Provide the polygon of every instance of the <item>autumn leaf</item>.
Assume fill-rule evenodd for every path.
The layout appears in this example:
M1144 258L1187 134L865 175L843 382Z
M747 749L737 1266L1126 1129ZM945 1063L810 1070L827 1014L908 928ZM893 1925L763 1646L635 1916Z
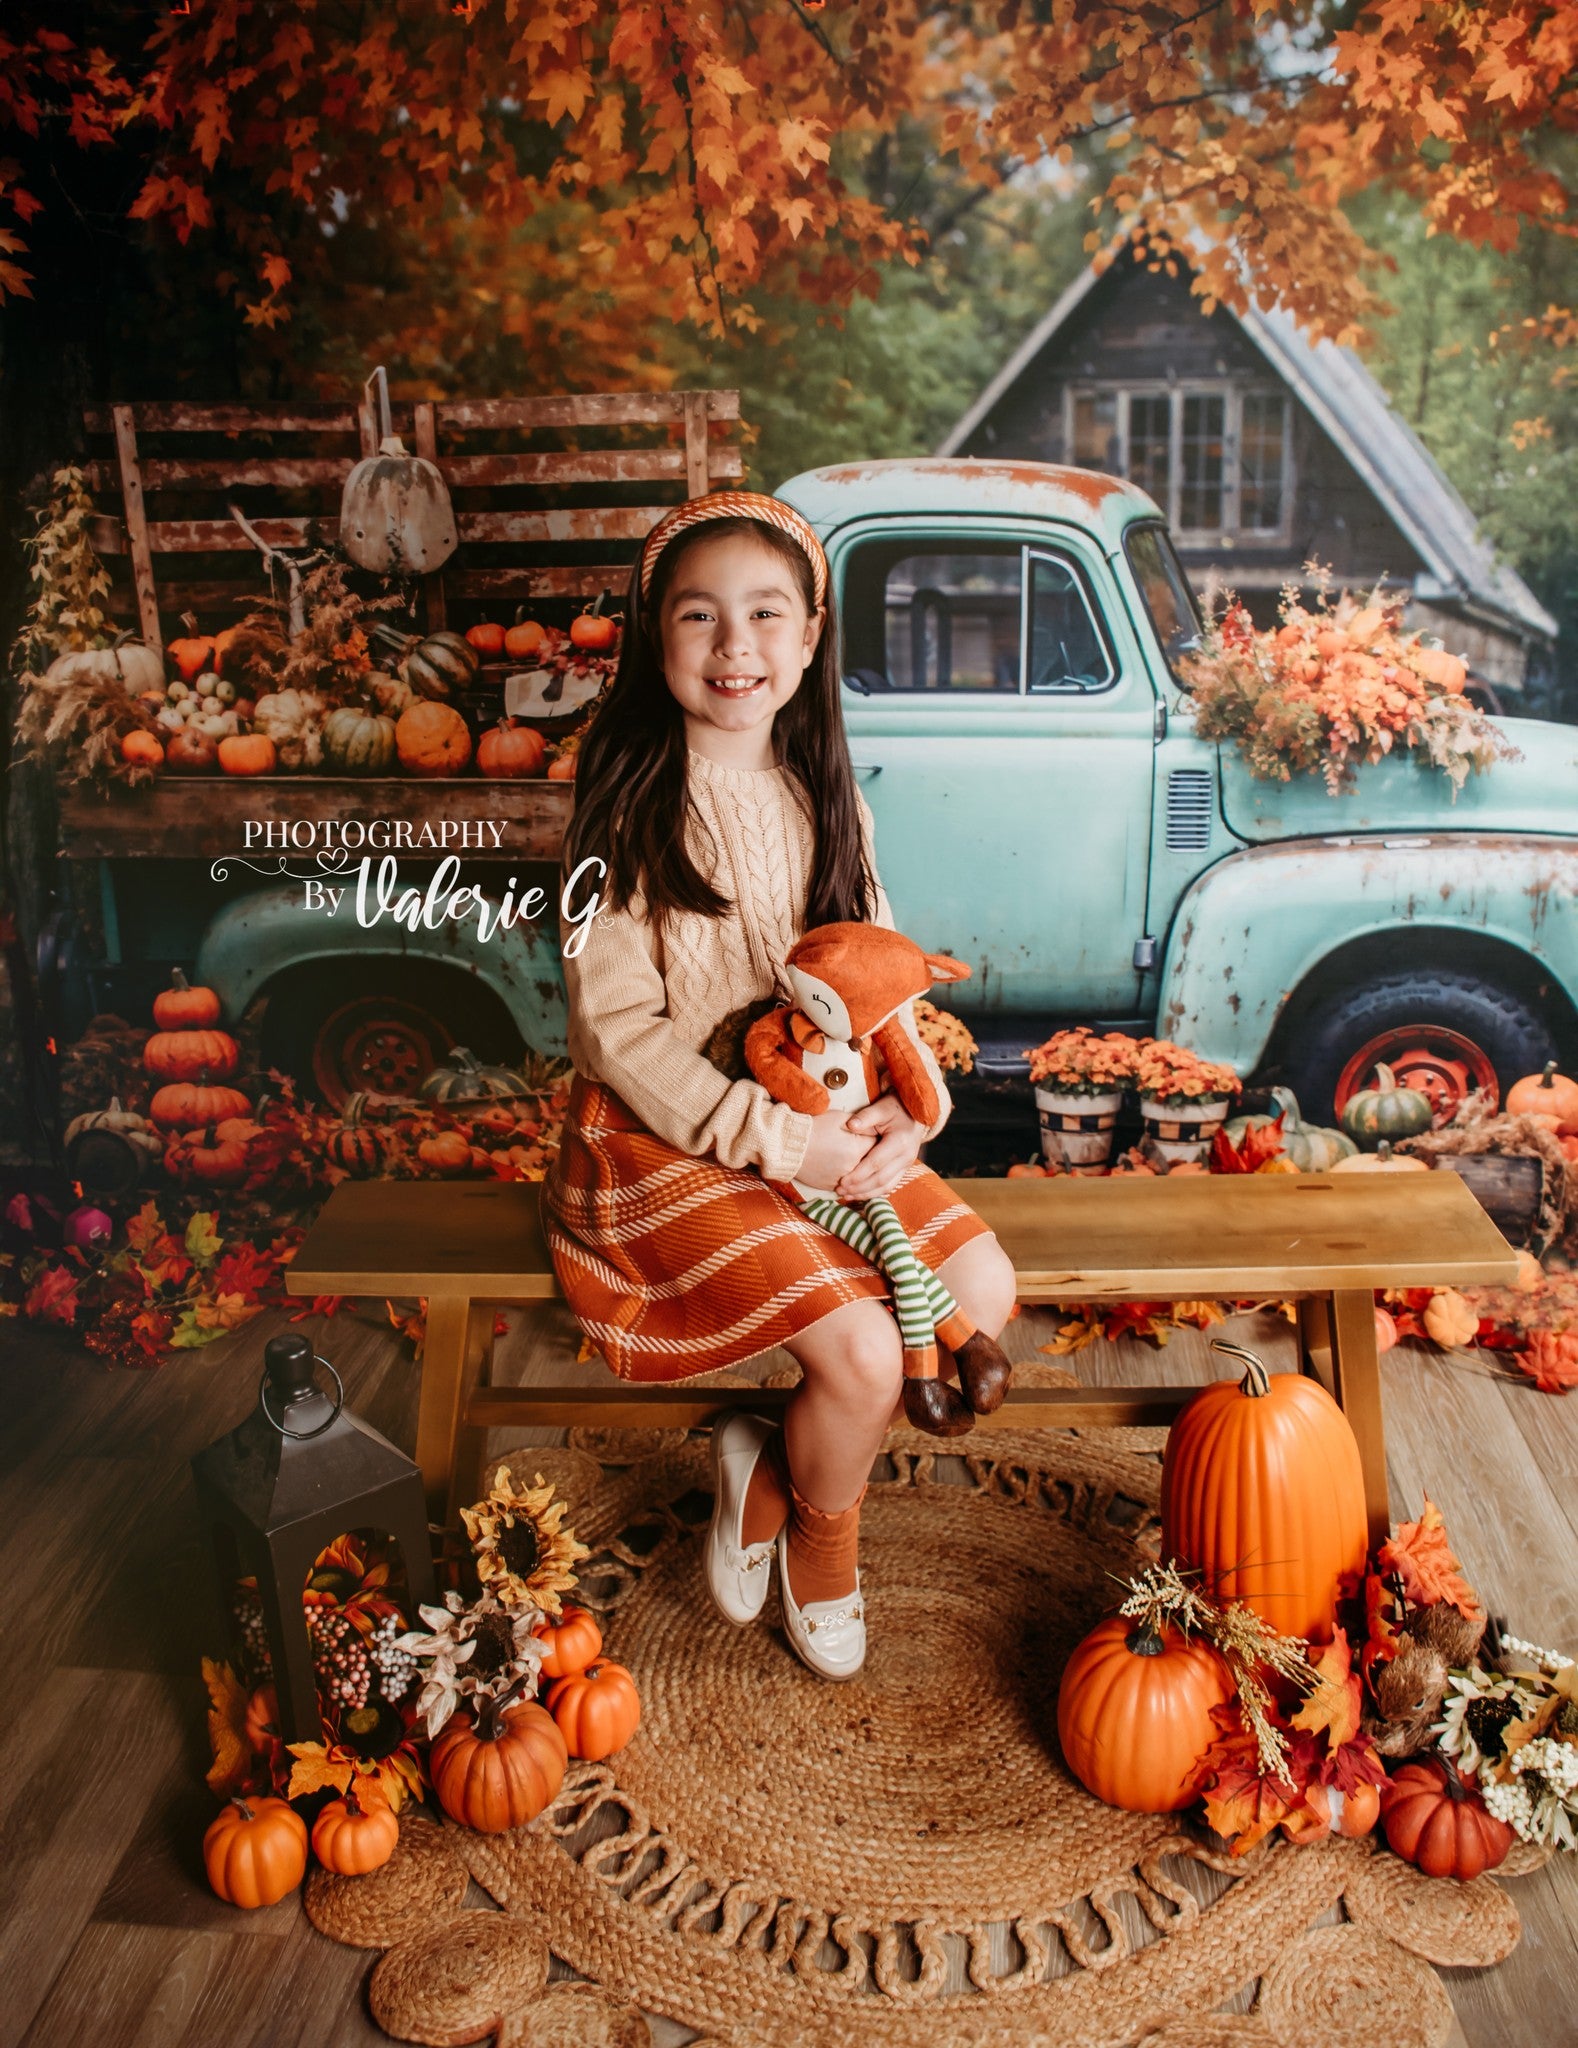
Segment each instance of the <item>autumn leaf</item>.
M1526 1349L1509 1354L1511 1363L1531 1379L1540 1390L1548 1393L1565 1394L1578 1384L1578 1332L1557 1332L1539 1330L1530 1333Z
M1279 1114L1272 1122L1247 1128L1239 1144L1235 1145L1228 1137L1225 1129L1218 1131L1213 1141L1210 1165L1212 1172L1246 1174L1265 1170L1274 1160L1285 1156L1283 1142L1283 1116Z
M249 1695L229 1664L203 1657L201 1666L210 1701L207 1719L213 1761L206 1777L210 1787L220 1798L230 1798L253 1784L254 1756L246 1734L246 1709Z
M1254 1736L1240 1725L1214 1742L1201 1760L1201 1770L1210 1778L1204 1801L1205 1819L1218 1833L1232 1840L1234 1856L1243 1856L1283 1821L1301 1798L1300 1788L1290 1781L1266 1777L1261 1773Z
M183 1310L172 1331L169 1340L170 1348L178 1350L200 1348L223 1337L227 1333L222 1326L201 1323L196 1305Z
M1352 1669L1352 1656L1344 1629L1336 1629L1331 1645L1324 1646L1312 1660L1319 1679L1290 1720L1293 1728L1326 1738L1328 1750L1335 1750L1352 1741L1359 1731L1362 1700L1360 1679Z
M355 1774L355 1765L349 1760L332 1760L322 1743L303 1742L286 1745L296 1761L291 1770L287 1797L293 1801L331 1788L343 1797Z
M23 1313L30 1318L53 1321L70 1326L75 1320L78 1308L77 1276L66 1267L47 1267L23 1298Z
M1407 1598L1416 1605L1428 1606L1445 1601L1471 1619L1484 1612L1475 1594L1462 1575L1460 1564L1449 1546L1441 1512L1427 1497L1418 1522L1405 1522L1380 1549L1376 1558L1383 1572L1397 1573Z
M201 1265L212 1263L217 1256L223 1241L217 1232L217 1211L196 1211L190 1220L185 1235L185 1250L194 1263Z

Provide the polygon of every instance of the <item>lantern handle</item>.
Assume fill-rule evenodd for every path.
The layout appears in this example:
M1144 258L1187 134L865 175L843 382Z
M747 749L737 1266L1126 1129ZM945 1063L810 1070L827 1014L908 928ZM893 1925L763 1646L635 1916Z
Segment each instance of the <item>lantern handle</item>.
M345 1396L343 1382L335 1367L326 1359L314 1353L313 1362L324 1367L335 1381L336 1394L332 1413L325 1421L313 1429L299 1432L291 1429L273 1414L268 1404L268 1380L266 1374L260 1384L259 1393L259 1406L265 1418L277 1433L292 1440L301 1441L310 1440L326 1432L339 1417L343 1409Z

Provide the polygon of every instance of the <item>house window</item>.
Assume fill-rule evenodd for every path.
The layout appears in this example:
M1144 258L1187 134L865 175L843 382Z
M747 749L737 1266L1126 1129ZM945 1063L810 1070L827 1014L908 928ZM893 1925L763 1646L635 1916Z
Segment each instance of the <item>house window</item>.
M1288 539L1291 519L1291 400L1283 390L1248 390L1230 384L1182 386L1157 382L1123 387L1083 387L1070 390L1067 444L1075 464L1127 477L1155 500L1175 532L1198 544L1230 538Z

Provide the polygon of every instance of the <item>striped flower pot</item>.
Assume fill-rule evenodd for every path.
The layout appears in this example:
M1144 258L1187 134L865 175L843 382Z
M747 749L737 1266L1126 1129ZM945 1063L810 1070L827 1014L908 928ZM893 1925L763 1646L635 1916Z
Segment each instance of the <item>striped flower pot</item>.
M1122 1092L1099 1094L1064 1094L1037 1086L1034 1091L1040 1126L1043 1155L1047 1165L1064 1167L1075 1173L1104 1170L1110 1158L1116 1121L1123 1099Z
M1169 1106L1141 1096L1140 1106L1147 1139L1157 1155L1168 1164L1204 1162L1208 1159L1215 1136L1224 1128L1229 1112L1227 1099L1201 1101L1182 1107Z

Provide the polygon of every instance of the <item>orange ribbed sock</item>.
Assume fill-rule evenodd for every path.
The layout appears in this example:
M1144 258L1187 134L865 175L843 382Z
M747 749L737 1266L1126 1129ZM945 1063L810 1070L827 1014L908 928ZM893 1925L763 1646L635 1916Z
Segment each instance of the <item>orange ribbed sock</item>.
M742 1510L741 1537L745 1546L776 1539L790 1513L791 1487L784 1450L782 1428L774 1428L752 1470Z
M855 1592L860 1501L837 1513L820 1512L794 1491L788 1527L787 1549L789 1582L797 1605L835 1600Z

